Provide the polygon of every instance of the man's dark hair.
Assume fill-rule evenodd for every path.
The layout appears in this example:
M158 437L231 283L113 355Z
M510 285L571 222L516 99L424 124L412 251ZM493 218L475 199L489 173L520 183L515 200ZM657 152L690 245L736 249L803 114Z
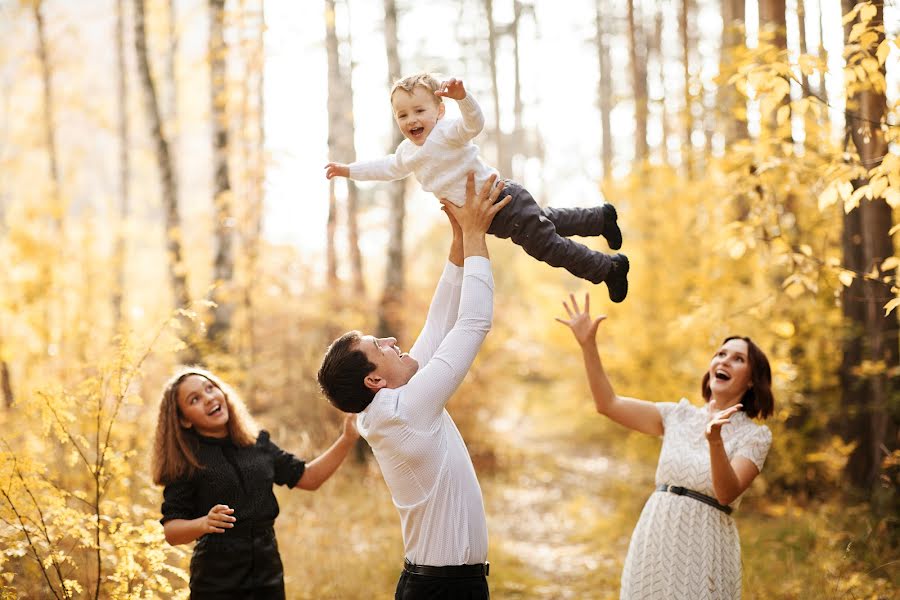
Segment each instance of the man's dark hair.
M376 393L365 385L364 380L376 367L358 347L361 339L361 332L351 330L335 340L327 349L317 375L317 379L322 392L331 404L343 412L358 413L365 409L371 402Z
M744 411L749 417L765 419L773 413L774 407L774 397L771 389L772 381L771 367L765 354L760 347L747 336L729 336L723 341L723 345L731 340L738 339L745 341L748 347L748 362L750 369L752 386L744 392L741 402ZM708 370L702 380L701 386L704 399L708 403L711 397L710 378Z

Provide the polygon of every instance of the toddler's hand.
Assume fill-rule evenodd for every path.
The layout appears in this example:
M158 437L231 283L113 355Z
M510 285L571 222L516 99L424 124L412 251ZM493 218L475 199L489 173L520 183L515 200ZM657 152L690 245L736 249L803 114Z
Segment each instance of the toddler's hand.
M235 511L226 505L217 504L211 508L207 516L203 518L203 525L204 533L223 533L226 528L233 528L236 518L231 516Z
M435 95L439 96L448 97L458 101L464 99L467 94L462 80L452 78L442 82L439 90L435 91Z
M330 162L325 166L326 174L326 178L329 180L337 176L346 178L349 177L349 166L341 163Z

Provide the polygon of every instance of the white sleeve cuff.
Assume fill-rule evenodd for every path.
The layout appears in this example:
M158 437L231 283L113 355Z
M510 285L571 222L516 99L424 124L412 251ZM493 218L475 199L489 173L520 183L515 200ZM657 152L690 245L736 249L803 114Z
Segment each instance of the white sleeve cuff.
M492 272L490 260L488 258L481 256L471 256L464 259L464 270L465 274L482 274L490 276Z
M463 267L458 266L449 261L447 261L440 279L457 286L461 285L463 277L464 271Z

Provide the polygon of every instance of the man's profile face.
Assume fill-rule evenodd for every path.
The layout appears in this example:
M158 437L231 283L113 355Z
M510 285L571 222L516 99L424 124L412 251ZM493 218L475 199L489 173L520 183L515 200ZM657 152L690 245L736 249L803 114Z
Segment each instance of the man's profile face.
M360 338L359 347L370 361L377 366L370 376L376 376L385 382L377 387L397 388L406 384L418 370L419 366L416 360L407 353L403 353L396 343L396 339L392 337L382 338L367 335ZM370 385L367 377L367 385Z

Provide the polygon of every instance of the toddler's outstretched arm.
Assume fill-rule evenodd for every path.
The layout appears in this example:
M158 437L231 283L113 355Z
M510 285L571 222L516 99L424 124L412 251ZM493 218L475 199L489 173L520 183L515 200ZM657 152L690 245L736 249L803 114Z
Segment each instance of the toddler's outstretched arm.
M458 101L466 98L467 93L464 87L464 82L460 79L452 78L442 82L439 90L435 91L435 95L445 97L451 98Z
M349 166L342 163L330 162L325 166L326 174L326 178L330 180L335 177L349 177L350 172L349 170Z

